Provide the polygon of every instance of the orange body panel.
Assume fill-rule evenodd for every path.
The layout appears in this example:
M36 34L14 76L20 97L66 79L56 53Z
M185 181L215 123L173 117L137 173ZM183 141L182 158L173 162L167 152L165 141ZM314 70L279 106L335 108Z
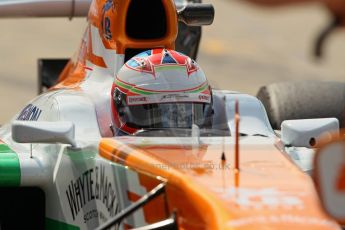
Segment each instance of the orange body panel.
M167 197L170 212L176 210L180 227L187 229L255 229L261 228L266 229L293 229L297 228L318 229L338 229L337 225L325 215L320 206L318 198L310 178L301 172L275 147L257 145L241 146L240 162L240 173L235 173L233 160L228 161L222 164L221 158L222 148L218 145L205 145L195 148L191 146L130 146L113 139L104 139L100 145L100 155L112 161L128 166L136 171L154 176L160 176L167 180ZM225 145L227 159L234 159L228 156L233 154L231 145Z
M336 195L331 193L326 194L322 188L321 182L321 178L325 179L324 175L319 175L321 166L320 168L319 162L320 163L318 159L324 150L324 149L331 145L339 143L345 145L345 131L344 129L339 132L333 133L331 139L328 137L321 140L321 142L314 158L314 168L313 175L316 187L318 191L320 197L322 201L322 205L327 212L329 212L326 204L331 202L326 200L330 199L326 196L331 196ZM333 170L336 176L334 182L335 180L333 191L337 191L342 194L342 198L345 198L345 164L341 164L337 173L336 169L333 165L329 166L334 168L326 168L326 170ZM340 224L345 225L345 219L343 218L335 217ZM333 156L329 156L331 160ZM331 178L325 178L328 180ZM345 158L345 154L343 151L344 156ZM322 154L327 154L326 152ZM329 214L332 215L332 213Z
M341 172L340 170L337 186L337 189L343 191L345 191L345 165L343 165L342 168Z
M117 54L124 54L126 48L144 48L165 47L170 49L174 49L175 45L175 40L177 36L177 15L175 6L173 1L162 1L166 12L167 18L167 34L163 38L159 39L143 40L133 39L127 36L125 29L126 27L126 21L127 13L130 1L113 0L113 8L107 13L112 23L110 28L112 36L112 39L109 40L104 38L102 31L101 23L104 16L102 12L103 3L102 5L103 0L94 1L91 7L92 9L89 14L89 19L91 24L99 28L103 43L107 49L115 49Z
M127 48L138 49L144 49L161 48L174 49L178 30L178 23L176 9L173 1L170 0L162 1L167 15L167 31L165 36L160 39L151 39L147 40L134 39L127 36L126 31L126 21L127 13L130 2L131 1L113 0L111 9L105 12L104 12L103 8L106 2L105 0L94 0L91 6L88 18L89 26L87 28L78 53L78 58L70 62L65 68L58 80L59 84L53 87L53 89L62 88L74 88L79 86L86 76L85 65L87 61L99 67L105 68L109 68L104 61L104 57L96 55L92 46L91 31L90 27L93 26L97 28L102 44L106 49L111 51L114 55L119 54L124 54ZM110 31L112 35L111 38L107 38L104 31L104 21L105 16L109 18L111 22Z

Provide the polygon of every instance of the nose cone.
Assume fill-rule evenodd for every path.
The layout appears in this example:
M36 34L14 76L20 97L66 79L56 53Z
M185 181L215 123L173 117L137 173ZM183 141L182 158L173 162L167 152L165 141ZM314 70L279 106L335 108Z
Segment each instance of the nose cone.
M188 229L200 228L213 229L340 229L338 225L325 214L320 206L318 198L311 179L300 171L289 159L274 146L274 140L270 138L246 137L246 144L240 144L240 172L235 171L233 155L234 143L223 138L201 138L202 145L192 146L192 138L161 138L151 138L149 145L133 144L140 139L133 140L125 139L128 145L131 141L132 150L126 156L125 163L133 167L167 179L167 197L170 210L176 210L181 221L179 226L183 226ZM226 162L220 160L224 146L226 158ZM144 163L151 162L151 167ZM107 156L105 152L100 155Z

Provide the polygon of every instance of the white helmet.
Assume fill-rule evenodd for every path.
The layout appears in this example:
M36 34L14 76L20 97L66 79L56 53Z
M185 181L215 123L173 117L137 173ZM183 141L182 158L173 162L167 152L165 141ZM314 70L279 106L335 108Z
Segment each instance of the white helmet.
M141 129L182 128L191 128L194 123L200 127L207 127L211 125L212 101L212 96L210 87L204 73L194 60L185 55L173 50L161 49L155 49L146 51L135 56L126 63L119 71L112 87L112 106L115 128L119 131L129 134L132 134Z

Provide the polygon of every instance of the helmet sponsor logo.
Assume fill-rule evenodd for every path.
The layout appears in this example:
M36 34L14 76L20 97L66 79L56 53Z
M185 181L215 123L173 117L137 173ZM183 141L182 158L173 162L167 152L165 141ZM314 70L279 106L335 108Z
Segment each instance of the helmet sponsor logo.
M160 100L163 101L172 100L176 101L174 100L188 99L189 97L188 95L184 94L169 94L167 95L163 95Z
M136 103L141 102L139 103L146 102L147 102L147 98L145 97L129 97L128 100L129 103Z
M199 99L202 101L210 101L210 96L206 95L199 95Z
M208 103L212 102L210 96L204 94L198 93L171 93L169 94L157 94L142 96L143 95L137 96L129 96L127 97L127 101L128 105L139 105L143 104L162 103L168 103L189 102L204 103Z

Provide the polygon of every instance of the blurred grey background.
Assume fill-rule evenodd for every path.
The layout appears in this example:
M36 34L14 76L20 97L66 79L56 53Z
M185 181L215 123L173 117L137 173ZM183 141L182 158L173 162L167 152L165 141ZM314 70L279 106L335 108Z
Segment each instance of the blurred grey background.
M272 9L261 8L238 1L232 0L213 0L216 12L215 20L212 26L204 27L198 62L215 88L228 89L255 95L260 86L275 82L307 79L345 81L345 30L340 30L332 35L326 45L324 60L315 60L312 55L313 42L319 32L329 21L328 11L316 4L310 4L303 6ZM37 58L63 58L72 56L78 48L86 23L86 19L74 19L70 21L66 19L0 19L0 30L0 124L6 123L21 107L35 96L37 92Z

